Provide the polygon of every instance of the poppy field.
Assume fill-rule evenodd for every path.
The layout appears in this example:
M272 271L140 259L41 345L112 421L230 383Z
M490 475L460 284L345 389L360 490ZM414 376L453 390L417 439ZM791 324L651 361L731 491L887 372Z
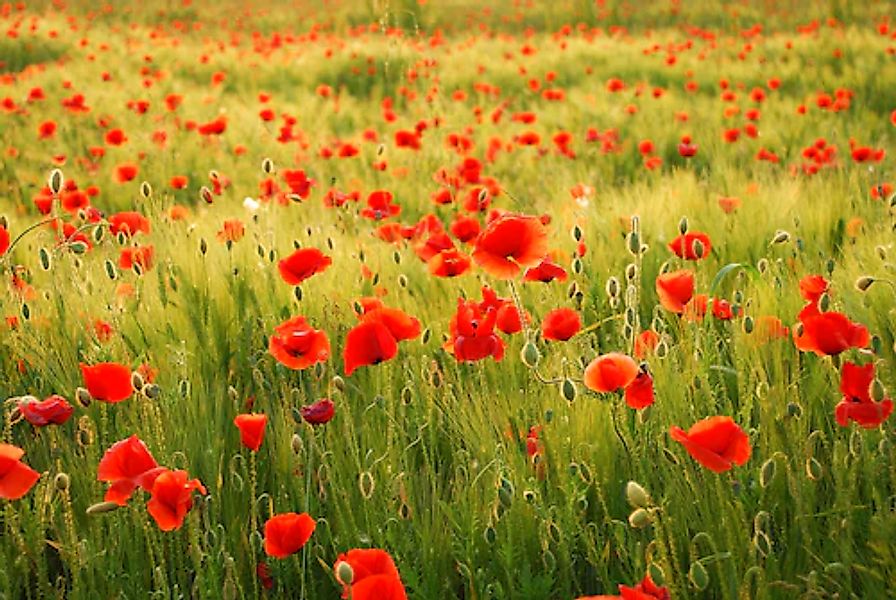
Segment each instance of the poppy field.
M274 1L0 2L0 598L340 598L353 600L889 598L896 587L896 436L892 389L896 389L896 24L892 2L654 2L495 0Z

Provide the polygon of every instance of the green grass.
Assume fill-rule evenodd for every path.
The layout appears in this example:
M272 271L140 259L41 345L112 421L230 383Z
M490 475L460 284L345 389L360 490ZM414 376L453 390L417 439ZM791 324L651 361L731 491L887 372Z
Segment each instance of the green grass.
M822 273L832 281L831 306L867 326L876 339L874 362L884 387L896 387L894 292L882 281L863 294L852 285L861 274L893 279L893 207L868 195L872 186L893 179L893 43L874 27L893 5L751 3L734 16L713 3L683 3L684 15L615 5L599 20L591 2L558 3L503 24L514 9L500 2L489 16L468 2L459 13L440 3L344 3L299 23L298 7L276 2L244 20L236 47L229 45L236 12L194 3L119 9L70 31L62 15L35 4L37 30L0 42L6 72L45 65L0 87L27 111L0 114L0 206L13 237L40 219L31 202L62 153L64 177L102 190L93 203L107 213L135 209L150 217L157 264L143 275L104 267L117 261L121 243L108 234L83 256L57 246L52 230L38 227L1 260L4 281L18 264L37 293L28 301L0 292L0 314L19 318L0 335L0 398L59 393L70 399L83 383L78 364L112 361L156 367L161 396L79 408L65 425L41 429L6 419L0 440L20 446L42 479L21 501L0 501L0 596L8 598L338 597L331 568L339 553L355 547L384 547L395 559L410 598L567 598L615 591L659 568L674 598L884 598L896 584L894 420L872 430L837 426L833 408L840 399L837 360L799 353L789 338L759 346L737 320L688 323L658 307L653 282L664 267L694 267L701 293L727 263L768 264L761 274L730 272L714 292L731 300L739 291L747 316L775 315L790 327L803 304L797 283L805 274ZM435 279L411 249L376 240L354 204L329 210L320 202L327 188L393 191L408 224L433 211L448 225L456 209L432 204L435 171L461 163L443 139L470 126L480 160L492 139L537 130L548 153L520 147L483 167L503 188L495 207L551 217L550 242L571 274L567 284L506 284L479 270L456 279ZM634 308L642 327L661 328L669 353L649 359L657 404L640 413L578 384L574 402L563 399L558 385L541 383L519 358L525 335L508 336L505 360L460 364L441 348L459 295L477 299L485 282L507 298L516 289L536 331L545 313L562 305L579 309L584 325L603 324L563 345L537 340L544 375L580 380L584 366L599 354L632 348L622 329L625 306L612 307L603 288L612 275L625 282L627 222L637 213L648 250L639 260ZM209 488L177 532L159 532L138 492L127 508L89 517L85 509L102 500L106 485L95 480L97 463L111 444L133 434L142 438L161 465L186 469ZM356 298L385 290L384 302L417 317L430 334L401 344L397 359L344 377L341 354ZM711 415L730 415L751 436L752 460L720 476L698 465L667 433ZM299 313L331 338L333 357L319 368L290 372L266 352L273 326ZM319 523L304 551L282 562L263 556L261 524L271 513L308 511ZM241 204L258 194L265 157L281 169L302 166L318 184L302 204L264 204L252 215ZM278 275L275 261L291 252L295 241L330 254L334 265L302 284L300 301ZM724 143L722 130L743 125L749 90L779 76L783 85L761 105L760 138ZM714 241L709 259L686 266L666 249L682 216ZM233 419L250 400L270 418L265 440L256 456L241 448ZM306 30L313 21L331 23L319 39L253 53L251 31ZM685 22L712 28L720 35L716 49L697 39L671 68L645 47L686 42ZM819 136L838 146L839 166L809 177L790 170ZM295 116L308 144L276 142L280 121L261 123L258 92L272 93L271 108ZM632 479L648 490L656 509L649 527L632 528L624 489ZM77 159L103 142L103 115L130 138L91 168ZM632 36L553 37L562 24L629 25ZM336 401L336 417L318 429L302 423L296 409L324 396ZM438 116L419 153L394 147L392 133ZM177 18L204 22L203 31L152 39L145 27ZM229 119L226 134L209 141L175 123L209 121L224 111ZM583 140L588 127L620 130L620 152L607 154ZM346 34L346 25L379 21L406 26L405 37ZM848 111L819 111L813 98L841 87L856 92ZM212 168L232 180L231 186L208 207L198 198ZM851 162L848 139L889 152L873 168ZM526 86L553 70L565 101L549 103ZM323 160L316 152L337 138L361 147L357 158ZM454 15L468 12L510 35L472 35ZM246 236L229 247L215 238L225 218L245 221ZM665 163L656 172L644 169L636 145L651 138ZM794 26L833 14L845 26L800 36ZM575 161L553 152L550 137L562 129L574 134ZM541 465L533 465L525 450L526 431L543 425ZM743 112L726 118L718 84L730 79ZM758 22L766 29L745 61L739 31ZM84 93L92 112L72 116L59 104L77 90ZM577 223L589 248L578 274L570 266ZM114 182L114 166L138 160L141 174L127 185ZM270 565L276 588L264 593L254 571L260 559ZM693 135L699 155L687 162L676 152L681 134ZM568 190L580 182L597 189L588 206L577 205ZM116 334L104 344L91 333L94 319L110 322ZM174 203L191 207L188 222L169 222L164 215ZM37 126L50 118L60 123L55 139L37 140ZM698 562L708 573L708 587L700 592L687 575ZM738 212L722 214L716 198L731 195L744 201ZM185 97L176 115L165 112L162 99L172 91ZM384 124L380 102L393 96L399 120ZM137 71L144 65L164 75L146 89ZM778 166L753 160L760 146L781 156ZM314 93L321 82L339 91L339 105ZM34 86L43 86L49 99L29 105L23 101ZM441 47L413 31L447 30ZM533 125L510 122L512 112L536 111ZM499 99L475 91L477 81L501 87ZM125 107L136 98L152 102L142 117ZM187 191L169 189L173 174L191 178ZM613 76L629 86L618 96L604 91ZM760 470L773 460L775 476L760 486ZM366 128L376 128L383 143L361 141ZM115 295L122 282L135 286L133 299ZM495 125L488 116L505 99L504 118ZM39 265L41 247L53 256L48 271ZM169 135L164 149L151 138L161 128ZM779 229L791 233L790 242L770 243ZM399 85L417 92L416 102L399 96ZM217 70L227 74L221 87L208 83ZM843 233L854 217L863 221L860 231ZM362 263L376 275L376 283L359 275ZM577 303L568 291L573 281L584 294ZM71 480L61 492L54 483L61 472ZM150 199L138 192L142 180L153 186ZM539 50L528 58L519 53L526 42ZM369 167L376 159L389 162L384 173ZM451 100L455 90L468 92L466 103ZM841 360L870 359L853 350ZM438 77L438 95L424 101Z

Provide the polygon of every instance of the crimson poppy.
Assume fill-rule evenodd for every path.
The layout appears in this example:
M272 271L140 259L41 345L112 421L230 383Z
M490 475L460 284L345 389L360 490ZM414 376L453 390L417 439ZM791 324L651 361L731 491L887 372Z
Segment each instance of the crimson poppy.
M642 369L631 383L624 388L624 395L626 404L632 409L639 410L647 407L653 404L655 400L654 393L653 379L647 371Z
M330 399L324 398L310 405L302 406L299 410L301 417L308 423L312 425L324 424L330 421L333 417L335 413L335 405Z
M838 424L846 427L851 419L862 427L869 429L877 427L890 416L893 411L893 401L887 397L875 402L871 397L870 390L874 377L874 364L870 363L864 366L860 366L847 361L842 367L840 389L844 396L840 403L836 406L835 417Z
M603 393L616 391L625 388L635 380L639 373L638 364L630 357L620 353L613 352L598 357L591 361L584 371L584 383L586 387L594 391Z
M241 442L245 447L254 452L258 451L263 440L267 421L267 416L263 414L241 414L234 418L234 423L239 430L240 434Z
M575 310L568 308L561 308L550 311L545 317L542 322L542 333L545 340L562 341L566 341L573 337L581 328L581 320L579 315Z
M278 268L281 276L288 285L300 285L303 281L316 274L325 271L332 263L331 258L325 255L318 248L301 248L278 262Z
M42 427L51 424L64 424L71 416L74 409L62 396L56 395L52 395L43 401L29 401L23 400L19 402L18 407L25 419L35 427Z
M0 226L0 257L2 257L7 251L10 245L10 237L9 233L5 227Z
M728 416L714 416L705 419L695 424L686 432L676 426L670 427L670 436L676 441L680 442L691 456L705 467L717 473L727 471L735 465L743 465L750 459L751 449L748 435Z
M276 327L269 343L269 352L281 364L292 369L304 369L310 367L319 362L325 362L330 356L330 343L325 332L312 328L303 316L297 316L287 320Z
M397 355L398 348L396 339L386 325L379 321L364 321L350 330L347 335L343 353L345 375L351 375L358 367L375 365L393 358Z
M113 482L105 495L105 501L124 506L138 487L150 492L156 477L165 469L158 465L146 446L135 434L128 438L115 443L106 451L98 466L97 481Z
M188 480L187 472L183 470L165 470L156 477L151 490L151 498L147 503L147 510L162 531L170 531L180 528L187 513L193 505L192 495L194 490L204 495L208 492L198 479Z
M361 600L408 600L397 568L392 558L386 551L379 549L353 549L346 553L340 554L333 569L338 575L341 571L339 563L348 563L352 576L351 582L340 582L343 586L342 599Z
M656 291L661 305L668 311L679 314L684 313L685 307L690 301L694 294L695 283L693 270L679 270L657 276L655 284Z
M38 472L20 461L25 452L21 448L8 444L0 443L0 498L8 500L16 500L24 496L34 485L41 476Z
M127 366L117 363L101 363L94 365L88 365L81 363L80 366L85 386L93 399L111 403L120 402L130 397L133 392L131 380L131 371Z
M680 235L674 239L668 244L668 248L680 258L693 261L703 259L709 256L711 249L711 244L710 239L707 234L700 232L689 232Z
M846 315L838 312L825 312L803 317L799 327L794 327L793 334L794 343L799 350L806 352L814 352L819 356L836 355L850 348L866 348L870 342L870 336L867 328L860 324L852 322Z
M519 273L521 268L533 267L540 263L547 252L547 232L538 217L507 213L491 221L477 239L472 257L475 262L490 274L500 279L511 279Z
M523 280L527 282L538 282L549 283L553 281L565 282L568 276L566 270L562 267L549 259L545 258L541 263L534 267L527 269L524 275Z
M306 513L286 513L273 516L266 521L264 528L264 546L266 554L275 558L286 558L301 549L311 537L316 525L316 521Z

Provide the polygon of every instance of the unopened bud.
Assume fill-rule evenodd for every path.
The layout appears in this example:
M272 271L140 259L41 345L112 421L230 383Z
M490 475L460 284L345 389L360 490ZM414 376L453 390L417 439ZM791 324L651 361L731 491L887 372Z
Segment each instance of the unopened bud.
M291 447L292 451L296 454L300 454L303 450L304 444L301 437L297 434L294 434L291 439Z
M762 488L768 487L774 479L776 471L776 463L773 457L768 459L761 465L759 481Z
M92 401L92 397L89 391L82 387L76 389L75 395L75 399L78 404L85 408L89 407Z
M649 494L647 492L640 484L634 481L629 481L626 486L625 490L626 498L630 505L635 508L645 508L649 506L650 502Z
M691 583L697 590L702 591L708 586L709 580L708 574L705 568L700 561L696 561L691 564L688 574L688 578Z
M55 476L54 481L54 486L57 491L63 492L69 489L70 483L70 479L67 473L61 472Z
M576 398L577 392L575 384L570 378L565 378L561 384L561 393L564 399L569 402L573 402Z
M858 278L855 283L855 286L859 291L864 292L868 290L875 282L875 278L870 276L864 275Z
M61 191L63 187L64 181L64 177L62 171L59 169L53 169L49 176L48 182L48 186L50 190L53 195L58 195Z
M620 285L618 279L615 277L611 277L607 280L606 287L606 292L610 298L617 298L620 292Z
M638 508L631 513L628 518L628 521L631 527L638 529L648 526L651 522L650 514L643 508Z
M144 385L144 380L142 376L139 372L135 371L131 373L131 385L134 390L141 390Z
M140 192L141 196L145 199L150 199L152 195L152 187L147 181L143 181L140 186Z
M262 162L262 171L266 174L270 174L274 172L275 168L273 160L269 158L264 158Z
M521 354L521 359L524 365L530 368L536 368L540 360L540 354L538 348L533 342L529 341L523 347Z
M678 224L678 228L679 232L683 235L687 233L689 228L689 222L687 217L683 216L680 220Z
M354 572L352 566L347 562L341 561L336 565L335 572L336 579L342 586L350 586L354 579Z
M773 237L771 243L774 244L780 244L788 242L791 238L790 233L784 230L778 230Z
M101 514L110 512L115 510L119 508L119 504L109 501L97 503L92 505L86 509L86 514L91 515Z

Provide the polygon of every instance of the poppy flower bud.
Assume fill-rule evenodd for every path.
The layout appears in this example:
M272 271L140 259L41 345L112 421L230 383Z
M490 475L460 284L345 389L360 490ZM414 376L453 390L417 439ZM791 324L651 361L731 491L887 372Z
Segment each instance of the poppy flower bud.
M42 268L47 271L51 269L51 258L49 253L46 248L42 247L39 250L39 257Z
M524 365L525 365L529 368L536 368L540 360L540 354L538 349L534 343L529 340L523 347L521 354L521 359Z
M422 332L421 340L421 344L426 345L429 341L431 338L431 331L428 327Z
M144 385L144 381L142 375L138 371L134 371L131 375L131 385L133 389L137 390L141 390Z
M335 568L335 577L340 584L344 586L351 586L354 579L354 572L351 564L345 561L339 561Z
M501 484L498 489L497 493L499 501L504 507L508 509L512 506L513 500L513 495L514 491L511 482L505 479L502 479Z
M709 582L708 574L705 568L700 561L696 561L691 564L688 574L688 578L692 585L699 591L705 590Z
M97 503L92 505L86 509L86 515L94 515L101 514L113 511L119 508L119 504L115 502L108 501Z
M88 245L84 242L80 240L76 240L68 243L68 248L73 254L80 255L84 254L88 249ZM134 264L137 265L136 261Z
M70 483L70 479L67 473L61 472L55 476L54 481L54 486L57 491L63 492L69 489Z
M626 499L633 508L647 508L650 504L650 500L649 495L645 489L638 483L634 481L629 481L626 485L625 491Z
M699 239L695 239L692 244L692 249L694 254L698 259L702 259L704 255L705 251L705 245Z
M823 473L823 469L821 464L813 457L809 457L806 461L805 466L807 477L812 480L816 481L822 477Z
M213 194L209 188L205 186L200 187L200 197L204 202L208 204L212 204L214 200Z
M640 241L640 237L638 233L634 232L630 232L626 238L627 248L632 255L637 256L640 252L641 245Z
M620 292L620 285L618 279L615 277L610 277L607 281L605 289L606 289L606 292L610 298L617 298Z
M581 274L583 270L583 263L581 259L575 256L571 263L571 268L574 274Z
M206 240L202 237L200 240L200 252L203 256L207 254L208 246Z
M27 303L23 303L22 306L21 310L22 314L24 320L29 320L31 315L31 311L30 307Z
M636 263L629 263L626 267L625 272L625 276L626 280L630 283L634 281L637 277L638 273L638 269Z
M827 312L830 307L830 297L826 292L819 297L818 305L819 309L823 312Z
M375 480L372 473L369 471L364 471L359 476L358 482L359 490L365 500L369 500L372 496L375 490Z
M877 245L875 249L878 256L879 256L880 260L885 261L887 260L887 251L885 247L881 245Z
M143 198L147 200L151 198L152 194L152 187L147 181L143 181L140 186L140 193Z
M48 186L51 192L54 196L60 193L64 184L64 177L62 172L59 168L51 170L48 181Z
M408 279L406 275L402 273L402 274L399 275L398 280L399 285L403 288L406 288L408 284Z
M406 405L410 404L413 400L413 393L410 386L403 387L400 395L402 403Z
M272 174L275 169L274 163L272 159L265 157L262 162L262 171L266 174Z
M579 242L583 239L583 231L579 225L575 225L572 230L571 234L574 241Z
M641 529L647 526L651 523L651 518L649 512L643 508L638 508L629 515L628 520L630 526L637 529Z
M577 282L574 281L568 286L567 291L568 297L570 298L574 297L577 292L579 291L579 287L577 283Z
M161 389L158 385L154 384L145 384L141 389L142 394L147 398L151 400L155 399L159 397L161 393Z
M788 242L792 238L789 232L782 230L777 230L772 239L770 244L780 244Z
M78 404L85 408L89 407L92 401L92 397L90 393L87 389L82 387L77 387L75 394L75 399Z
M871 338L871 349L875 355L880 355L883 350L883 342L879 335L873 335Z
M751 316L747 315L742 322L742 326L744 333L748 334L748 335L752 333L754 329L755 325L754 320Z
M190 395L191 387L190 382L185 379L180 381L179 386L179 391L182 397L186 397Z
M880 379L876 378L872 381L870 388L870 395L871 399L875 402L879 402L883 401L886 397L886 391Z
M339 391L344 391L345 387L345 383L344 379L340 376L337 375L332 378L331 383L334 388Z
M683 216L680 220L678 224L678 229L681 235L685 235L688 231L689 227L689 222L687 217Z
M762 488L768 487L774 479L776 471L776 463L773 457L768 459L761 465L759 481Z
M523 498L527 503L532 504L537 500L537 495L535 491L531 490L525 490L523 493Z
M292 451L296 454L300 454L303 450L304 444L301 437L297 434L294 434L291 439L291 447Z
M650 578L656 586L662 587L665 582L665 575L663 569L656 563L652 562L647 565L647 573Z
M826 263L826 268L828 275L832 274L835 268L836 264L834 260L832 259L828 259Z
M858 278L855 283L855 286L859 291L864 292L868 290L875 282L875 278L870 276L864 275Z
M561 393L564 399L571 403L575 400L577 394L577 390L574 382L570 379L566 377L561 384Z

